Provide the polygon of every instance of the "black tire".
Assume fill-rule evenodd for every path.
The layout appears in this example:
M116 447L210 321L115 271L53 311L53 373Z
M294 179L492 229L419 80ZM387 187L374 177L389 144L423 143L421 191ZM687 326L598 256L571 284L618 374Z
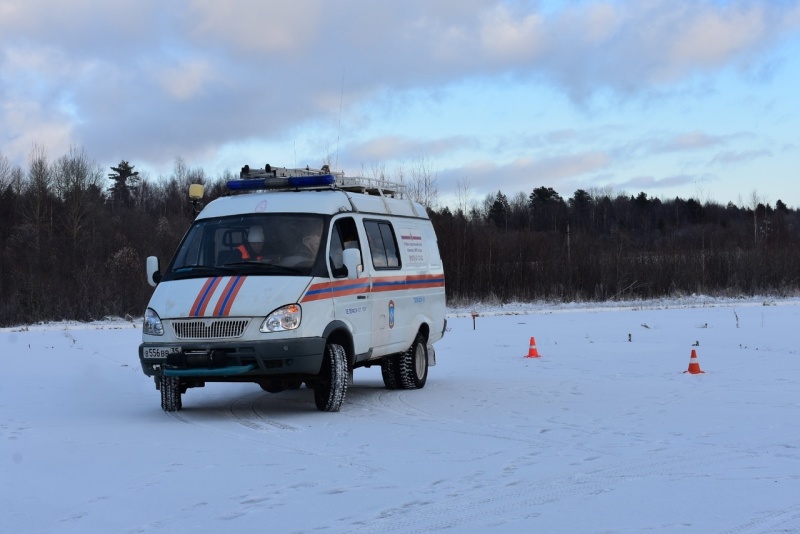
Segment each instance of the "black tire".
M408 351L399 356L399 372L400 384L403 389L419 389L423 388L427 380L428 370L428 352L425 338L420 334L418 334Z
M303 382L300 380L291 380L275 379L273 380L258 382L261 389L270 393L279 393L288 390L296 390L301 388Z
M346 395L348 380L348 369L346 351L341 345L331 343L326 346L320 377L314 387L314 397L316 406L320 411L331 412L339 411Z
M285 390L283 386L271 384L259 383L261 384L259 384L262 390L269 393L279 393Z
M160 379L161 405L162 409L166 412L172 412L181 410L182 408L180 381L179 377L172 377L162 376Z
M381 370L382 376L386 389L392 390L399 389L401 385L399 360L397 354L383 358L381 361Z

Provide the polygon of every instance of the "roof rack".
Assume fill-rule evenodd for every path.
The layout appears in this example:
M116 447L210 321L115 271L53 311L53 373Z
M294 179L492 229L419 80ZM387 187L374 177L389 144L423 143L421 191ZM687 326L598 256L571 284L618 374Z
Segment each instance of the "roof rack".
M307 167L303 169L280 167L273 167L267 163L263 169L251 169L249 165L243 166L240 172L240 179L255 179L299 177L310 176L332 175L337 176L344 176L342 172L336 173L332 173L328 165L324 165L318 170Z
M343 175L336 178L336 187L345 191L401 198L406 197L406 186L401 183L374 178L362 177L346 177Z
M401 183L382 179L362 177L345 177L344 172L331 172L329 166L325 165L318 170L307 167L303 169L280 167L273 167L268 164L262 169L254 169L247 165L240 170L240 179L227 181L228 189L233 191L254 190L306 190L334 188L350 192L375 195L379 195L383 197L400 198L406 197L406 186Z

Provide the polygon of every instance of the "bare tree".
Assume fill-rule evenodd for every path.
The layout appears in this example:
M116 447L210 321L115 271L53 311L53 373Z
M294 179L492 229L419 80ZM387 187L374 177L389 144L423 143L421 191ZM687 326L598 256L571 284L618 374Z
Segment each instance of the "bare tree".
M321 167L326 166L326 164L331 171L339 171L335 167L338 163L338 149L335 151L331 150L329 146L325 154L321 159L322 160ZM296 166L296 160L295 163Z
M406 184L408 192L412 199L420 203L427 209L436 209L438 202L438 198L437 177L432 165L423 153L411 167L409 180Z
M749 205L753 212L753 221L754 243L758 243L758 223L757 219L758 211L759 204L762 204L762 200L758 193L756 189L751 192L749 200L750 200Z
M380 164L374 160L370 165L369 173L370 177L380 182L385 182L387 179L386 169L385 164Z
M520 229L527 228L529 224L529 220L528 197L522 192L517 192L509 201L509 206L510 210L509 215L511 226L516 229Z
M457 194L456 198L457 204L456 208L463 214L467 214L469 207L471 195L469 180L465 177L463 180L459 179L457 181Z
M47 154L45 148L39 145L34 145L29 156L28 173L26 187L28 201L27 217L33 226L36 249L40 247L45 227L49 218L51 190L53 181L51 171L49 167Z
M83 148L79 149L73 146L68 153L57 160L53 166L53 178L56 191L64 206L61 216L61 221L67 229L74 254L78 246L79 235L88 225L100 208L103 199L101 185L103 179L101 166L91 160Z
M484 198L480 206L480 213L482 218L488 218L488 214L490 213L491 208L495 201L496 201L497 197L495 193L488 193Z
M10 185L11 181L12 167L8 159L4 154L0 153L0 193L4 190Z
M590 222L594 226L599 217L601 220L601 228L605 228L608 226L607 222L609 214L610 199L612 198L613 190L610 186L602 188L591 188L588 190L591 200Z
M162 180L162 185L164 202L165 214L179 215L183 221L193 219L193 213L191 205L188 201L188 192L191 184L199 184L206 185L206 180L205 171L201 168L190 168L182 157L179 156L175 158L172 174L167 178Z

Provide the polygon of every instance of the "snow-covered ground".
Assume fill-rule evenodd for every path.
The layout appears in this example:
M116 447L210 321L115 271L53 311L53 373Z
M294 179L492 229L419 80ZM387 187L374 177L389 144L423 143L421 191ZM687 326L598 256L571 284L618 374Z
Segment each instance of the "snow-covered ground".
M603 305L474 307L480 314L473 325L470 306L451 310L446 337L437 344L437 364L422 391L384 390L378 367L358 370L340 413L318 413L308 389L268 395L255 385L213 384L186 392L183 412L164 414L152 380L142 374L137 357L141 323L50 324L0 330L0 499L2 532L432 532L711 532L748 533L800 531L800 300L719 300L698 298L690 300ZM693 348L704 374L686 374ZM527 358L530 337L534 337L541 358Z

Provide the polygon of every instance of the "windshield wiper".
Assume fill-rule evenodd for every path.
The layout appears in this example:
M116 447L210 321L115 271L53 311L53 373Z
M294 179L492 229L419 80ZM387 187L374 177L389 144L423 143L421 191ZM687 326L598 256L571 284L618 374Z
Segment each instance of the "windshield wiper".
M303 274L303 270L272 263L267 263L255 260L242 260L224 263L225 267L234 266L248 266L264 268L277 269L296 274Z
M221 266L216 266L200 265L196 264L194 265L185 265L181 267L175 268L172 269L172 272L178 274L184 274L194 272L233 272L233 270L229 268Z

